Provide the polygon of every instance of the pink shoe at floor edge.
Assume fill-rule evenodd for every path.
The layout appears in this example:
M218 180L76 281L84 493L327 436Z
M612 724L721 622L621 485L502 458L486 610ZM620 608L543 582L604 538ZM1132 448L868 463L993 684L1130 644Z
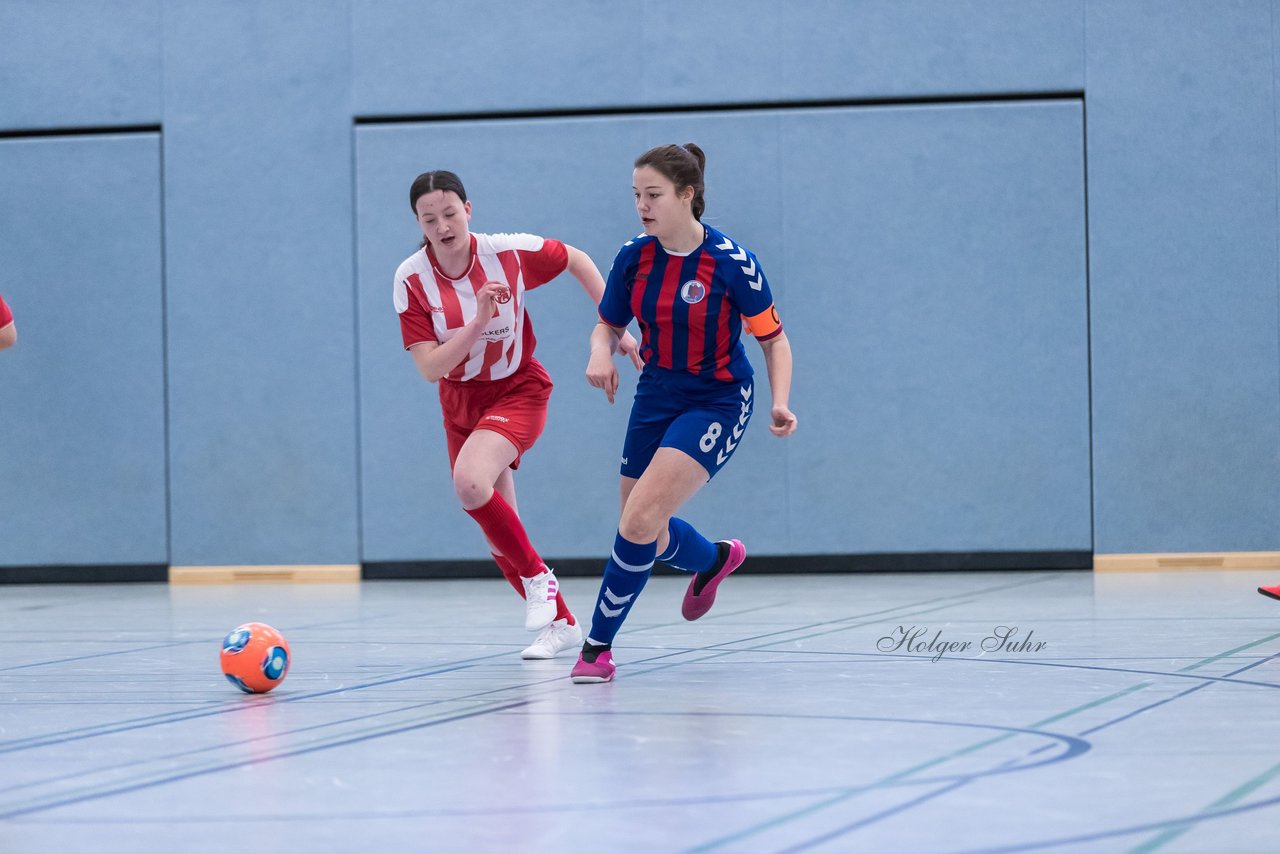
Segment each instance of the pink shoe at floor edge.
M1261 586L1257 588L1258 593L1274 599L1280 600L1280 585L1265 587Z
M596 655L594 661L587 662L581 653L571 673L572 681L576 683L600 683L612 681L616 672L616 668L612 661L611 650L603 650Z
M695 594L694 589L697 582L697 575L691 580L684 597L681 608L682 615L686 620L693 621L706 614L714 604L717 586L745 561L746 551L744 544L738 539L728 540L729 552L724 564L717 572L713 578L704 585L700 593Z

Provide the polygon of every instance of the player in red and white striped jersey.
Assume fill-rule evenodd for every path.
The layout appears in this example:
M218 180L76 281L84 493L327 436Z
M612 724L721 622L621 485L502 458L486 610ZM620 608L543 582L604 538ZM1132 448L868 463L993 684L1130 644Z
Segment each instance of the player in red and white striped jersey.
M557 579L532 546L516 511L513 471L544 429L552 382L534 355L536 340L524 306L528 292L568 271L598 306L605 284L593 261L583 252L559 241L526 234L474 234L469 231L471 204L457 174L435 170L418 176L410 188L410 203L424 235L423 246L399 266L394 281L394 303L400 319L403 342L425 379L438 384L455 490L465 511L481 526L503 575L526 600L526 629L542 631L521 657L544 660L582 643L581 629L559 593ZM632 337L621 346L639 369L638 345Z
M17 333L16 326L12 312L0 295L0 350L6 349L14 344L17 338Z

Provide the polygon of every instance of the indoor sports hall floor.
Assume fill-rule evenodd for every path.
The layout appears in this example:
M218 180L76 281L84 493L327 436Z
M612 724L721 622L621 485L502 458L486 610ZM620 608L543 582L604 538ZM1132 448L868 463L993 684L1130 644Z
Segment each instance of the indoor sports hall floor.
M454 852L944 852L1051 851L1280 852L1280 605L1253 592L1280 579L1250 571L1158 573L1032 572L735 577L723 587L715 610L695 624L678 618L683 577L654 577L615 645L619 678L610 685L574 685L567 677L573 658L523 663L517 653L528 642L519 601L502 580L222 586L5 586L0 596L0 852L429 851ZM272 695L244 696L223 680L217 661L222 635L251 619L283 630L294 652L291 672ZM564 579L569 602L586 615L597 581Z

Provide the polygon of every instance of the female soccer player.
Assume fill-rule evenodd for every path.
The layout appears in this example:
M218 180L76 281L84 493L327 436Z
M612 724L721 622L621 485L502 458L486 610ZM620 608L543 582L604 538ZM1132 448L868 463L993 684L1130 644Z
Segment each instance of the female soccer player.
M556 577L534 549L517 514L512 472L543 430L553 382L534 356L535 336L525 309L526 293L568 270L598 305L605 284L590 257L563 242L526 234L484 234L468 232L472 207L459 176L445 170L419 174L410 187L410 202L424 237L422 247L399 266L394 281L394 303L400 319L403 341L421 374L439 390L455 491L465 511L481 526L504 577L526 599L526 629L541 632L521 656L526 659L547 659L582 642L581 631L559 591ZM619 345L640 366L634 338Z
M14 344L17 339L17 333L15 321L9 306L4 301L2 296L0 296L0 350L6 349Z
M633 191L644 234L625 243L614 261L599 309L601 321L592 332L588 383L603 390L612 404L619 378L612 359L633 316L642 330L641 353L645 366L638 383L622 453L620 522L611 557L607 562L589 635L572 672L574 682L608 682L615 675L610 646L658 560L694 574L681 605L683 618L694 621L711 609L719 584L745 560L745 547L738 539L713 543L674 513L722 468L738 445L754 408L753 372L739 339L744 325L763 348L772 398L770 430L779 437L792 435L798 422L788 406L792 369L791 351L774 306L768 283L754 255L721 232L703 224L705 155L696 144L655 147L634 161Z

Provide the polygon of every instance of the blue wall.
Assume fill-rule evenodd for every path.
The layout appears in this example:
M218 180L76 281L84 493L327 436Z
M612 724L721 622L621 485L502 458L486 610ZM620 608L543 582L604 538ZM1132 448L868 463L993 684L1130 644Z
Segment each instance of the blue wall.
M1094 444L1097 552L1280 550L1280 354L1277 333L1276 41L1269 4L1260 2L1183 3L1091 3L1088 20L1090 257L1093 330Z
M0 560L9 564L146 564L166 561L165 396L160 141L156 133L45 139L0 139L0 290L18 317L19 342L0 363Z
M629 196L629 161L655 142L697 140L709 151L708 220L756 251L772 283L798 360L793 402L802 431L781 443L757 419L734 463L688 511L713 536L749 531L755 553L1280 550L1280 290L1277 277L1276 11L1268 0L1200 6L1072 0L806 2L513 2L434 6L417 2L0 2L0 293L15 307L22 340L0 363L0 565L338 563L483 557L485 544L452 499L436 397L401 349L391 297L391 273L418 243L406 188L420 170L453 167L467 180L478 230L524 230L558 237L589 252L603 270L636 226ZM627 405L608 406L581 378L593 308L569 276L531 295L540 356L558 383L546 432L518 475L521 513L545 554L594 557L607 547L616 517L616 461ZM355 119L444 116L450 120L355 124ZM546 118L489 118L468 114L533 112ZM488 32L479 62L474 32Z
M339 3L279 2L267 7L257 3L181 3L165 8L165 225L168 304L172 564L345 564L359 561L353 300L351 144L347 10Z

